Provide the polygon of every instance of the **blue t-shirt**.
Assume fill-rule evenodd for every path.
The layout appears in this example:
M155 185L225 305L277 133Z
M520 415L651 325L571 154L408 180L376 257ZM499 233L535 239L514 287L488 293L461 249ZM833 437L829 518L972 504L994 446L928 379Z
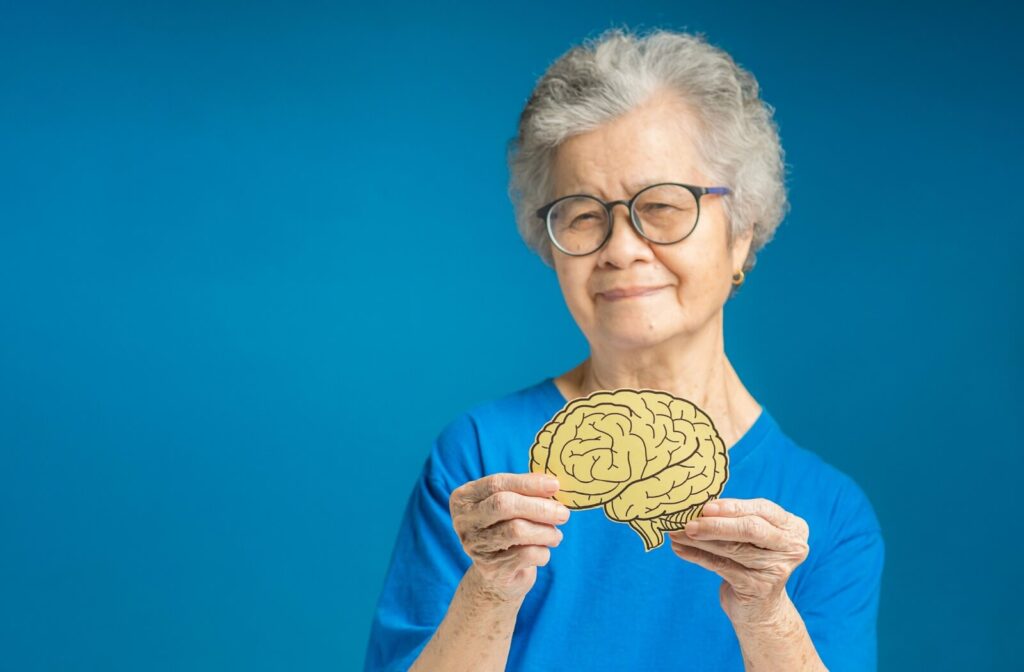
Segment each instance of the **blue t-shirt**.
M507 670L581 669L590 672L637 670L744 670L738 639L718 600L721 577L674 554L669 543L647 553L639 536L626 524L612 522L598 508L574 511L560 528L565 535L522 603L511 642ZM786 587L825 665L833 672L876 670L876 623L884 549L879 523L868 499L852 479L789 439L763 405L761 415L729 452L729 477L721 496L732 498L766 498L808 521L810 555L792 574ZM408 501L372 624L365 664L367 672L407 670L443 620L460 579L471 564L451 524L449 496L458 485L497 472L528 473L529 450L538 432L568 402L550 377L529 387L479 405L458 416L438 434Z

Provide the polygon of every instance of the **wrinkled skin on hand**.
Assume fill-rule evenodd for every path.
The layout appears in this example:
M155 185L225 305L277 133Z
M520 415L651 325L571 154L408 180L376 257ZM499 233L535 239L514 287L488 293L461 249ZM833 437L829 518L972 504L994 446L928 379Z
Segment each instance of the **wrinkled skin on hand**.
M771 623L787 601L786 584L791 574L809 555L809 527L806 520L786 510L776 503L765 498L747 499L722 498L706 506L704 515L684 530L669 532L673 551L681 558L715 572L724 579L720 587L720 601L723 609L735 625Z
M556 526L566 522L570 514L569 509L551 499L558 487L557 480L537 474L496 473L466 483L451 492L449 504L453 527L465 551L473 560L469 574L480 592L497 601L508 602L520 599L532 588L537 576L537 567L546 565L550 559L550 548L559 545L563 536Z

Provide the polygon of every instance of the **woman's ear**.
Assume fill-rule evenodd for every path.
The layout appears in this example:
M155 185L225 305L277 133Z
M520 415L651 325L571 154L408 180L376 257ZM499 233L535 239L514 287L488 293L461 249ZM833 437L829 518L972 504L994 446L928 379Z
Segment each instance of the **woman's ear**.
M732 246L730 251L732 256L732 268L734 273L743 268L748 257L756 224L756 223L751 226L743 233L732 238Z

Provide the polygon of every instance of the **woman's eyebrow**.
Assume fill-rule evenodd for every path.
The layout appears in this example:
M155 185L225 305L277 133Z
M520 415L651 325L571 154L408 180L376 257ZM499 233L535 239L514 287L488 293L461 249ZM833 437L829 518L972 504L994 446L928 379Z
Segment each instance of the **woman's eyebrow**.
M645 179L624 184L630 195L632 195L644 188L651 185L667 182L673 182L678 180L654 178L650 179Z

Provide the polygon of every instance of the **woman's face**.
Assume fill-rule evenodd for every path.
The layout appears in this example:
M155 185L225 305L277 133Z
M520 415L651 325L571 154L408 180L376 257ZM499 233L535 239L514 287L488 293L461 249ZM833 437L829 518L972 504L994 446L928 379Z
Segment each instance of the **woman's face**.
M732 275L740 269L749 249L751 235L736 239L729 250L725 215L719 194L702 196L700 216L696 229L685 239L672 245L657 245L642 238L630 224L627 207L615 205L612 235L603 247L590 255L576 257L563 254L552 245L555 268L569 310L592 346L596 342L622 350L647 347L677 336L697 333L719 314L730 292ZM660 93L627 114L592 131L569 138L556 150L552 166L555 197L576 193L588 193L606 200L628 199L645 186L660 182L680 182L700 186L730 186L710 184L701 172L697 152L691 138L697 122L680 99ZM616 299L602 294L612 290L639 287L658 288L641 296Z

